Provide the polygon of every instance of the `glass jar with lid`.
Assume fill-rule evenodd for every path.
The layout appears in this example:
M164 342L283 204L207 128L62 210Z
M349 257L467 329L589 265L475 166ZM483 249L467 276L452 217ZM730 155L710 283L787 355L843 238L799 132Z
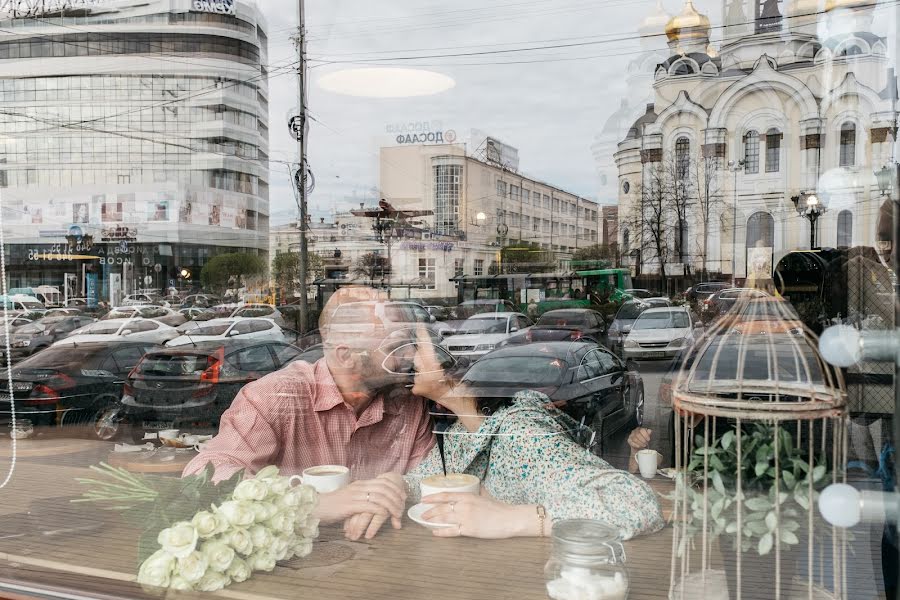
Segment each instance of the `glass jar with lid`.
M557 521L552 530L552 552L545 568L548 595L554 600L626 600L630 582L625 565L626 556L618 530L598 521L581 519Z

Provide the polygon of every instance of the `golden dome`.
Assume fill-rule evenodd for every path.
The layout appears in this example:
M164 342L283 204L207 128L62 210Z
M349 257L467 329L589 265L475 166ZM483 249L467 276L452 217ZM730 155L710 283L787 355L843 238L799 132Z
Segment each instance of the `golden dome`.
M872 0L826 0L825 5L825 11L827 12L839 9L851 9L863 7L868 7L873 4Z
M668 22L665 28L665 33L670 41L708 39L711 25L710 21L708 17L699 13L693 5L692 0L687 0L681 14L674 17Z
M658 0L655 10L644 19L641 24L638 31L643 34L655 35L662 31L671 19L671 15L666 12L662 4L661 0Z

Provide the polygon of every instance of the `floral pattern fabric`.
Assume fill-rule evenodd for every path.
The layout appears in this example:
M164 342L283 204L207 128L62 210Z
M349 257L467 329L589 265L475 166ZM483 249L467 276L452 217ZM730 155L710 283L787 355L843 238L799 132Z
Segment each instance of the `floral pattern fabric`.
M665 525L657 497L647 484L629 473L616 469L572 439L580 425L556 408L548 408L549 398L539 392L525 391L517 394L512 405L497 411L485 419L478 431L469 433L460 423L455 423L445 432L444 450L447 472L466 473L480 477L485 490L498 500L511 504L541 504L552 521L579 518L595 519L618 528L623 539L657 531ZM415 501L419 500L419 483L423 478L444 472L439 450L436 445L427 457L405 476Z

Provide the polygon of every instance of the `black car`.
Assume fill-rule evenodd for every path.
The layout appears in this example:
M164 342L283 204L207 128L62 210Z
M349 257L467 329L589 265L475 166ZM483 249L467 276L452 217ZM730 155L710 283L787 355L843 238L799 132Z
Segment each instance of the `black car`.
M23 359L49 347L55 342L68 336L74 330L87 325L95 321L92 317L80 316L55 315L45 317L22 327L15 331L10 337L10 354L14 362ZM0 350L0 360L4 360L3 350Z
M591 427L597 435L598 450L605 438L625 428L633 428L643 423L644 387L640 374L602 346L586 342L549 342L524 345L514 345L495 350L474 363L463 377L457 392L489 402L511 399L518 391L535 390L547 394L556 406L577 420Z
M691 301L703 301L718 292L733 287L728 282L704 282L696 284L685 291L685 298Z
M12 395L16 402L17 417L30 420L37 427L64 426L78 426L77 431L85 431L101 439L113 439L120 431L121 422L117 416L125 378L145 353L158 348L152 344L134 342L106 343L90 342L72 346L52 347L26 359L12 369ZM9 406L10 389L8 379L4 376L0 381L0 420L8 420L11 413Z
M524 344L538 342L563 341L575 341L583 339L598 341L604 338L606 331L606 326L602 315L594 310L586 309L559 309L549 311L540 316L536 324L526 330L513 335L499 345L502 346Z
M217 429L221 415L230 405L243 386L279 369L300 357L302 352L299 348L285 343L261 339L229 339L204 342L157 350L146 355L128 376L121 402L123 418L132 424L136 437L142 437L142 432L184 427Z
M701 310L701 317L707 321L725 314L735 306L739 300L745 301L760 298L769 297L769 294L761 290L753 288L728 288L712 295L703 302Z

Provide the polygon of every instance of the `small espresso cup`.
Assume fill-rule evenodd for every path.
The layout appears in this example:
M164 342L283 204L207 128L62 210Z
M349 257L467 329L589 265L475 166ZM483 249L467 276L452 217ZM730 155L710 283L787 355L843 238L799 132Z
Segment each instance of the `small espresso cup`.
M449 473L445 475L441 474L427 477L420 482L420 490L422 498L435 494L446 493L471 493L476 495L480 493L480 480L475 476L467 474L455 473ZM427 505L429 511L432 505Z
M341 465L321 465L319 466L311 467L304 470L301 475L292 476L289 481L293 485L296 481L304 485L308 485L314 488L319 493L328 493L336 491L346 486L350 483L350 469Z
M638 452L636 457L640 472L640 473L643 478L650 479L654 478L657 472L659 456L656 450L650 449L643 449Z

